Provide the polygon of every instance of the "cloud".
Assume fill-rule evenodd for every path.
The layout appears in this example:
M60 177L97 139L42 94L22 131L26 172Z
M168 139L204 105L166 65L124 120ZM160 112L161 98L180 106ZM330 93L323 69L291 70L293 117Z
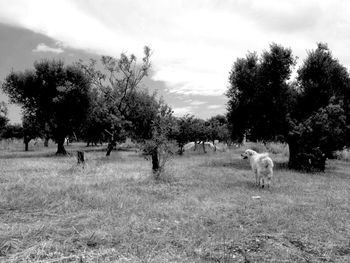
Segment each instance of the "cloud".
M31 51L36 52L50 52L55 53L57 54L62 53L65 51L61 48L54 48L50 47L43 43L39 43L41 44L38 44L36 48Z
M151 78L165 83L171 91L179 94L222 95L226 90L229 71L237 57L244 57L248 50L260 52L268 47L272 41L291 48L302 60L306 55L305 51L315 48L315 43L320 41L327 42L336 55L350 65L350 56L347 51L350 38L349 30L350 18L350 5L347 1L315 0L306 1L302 0L289 1L285 0L229 0L223 1L215 0L195 0L191 1L181 0L174 1L170 0L146 1L140 0L118 1L106 0L102 1L84 0L50 0L14 0L10 1L0 0L1 5L0 14L0 22L23 27L48 36L63 43L63 47L77 48L96 53L117 56L122 52L134 53L138 57L142 56L143 45L148 45L154 50L152 60L155 73Z
M224 105L210 105L209 104L208 109L217 109L224 108Z
M193 114L193 108L190 106L184 106L186 107L181 107L173 108L174 114L175 116L180 117L181 117L187 114Z
M205 104L206 104L206 102L197 100L190 100L192 99L188 100L188 103L193 106L199 106Z

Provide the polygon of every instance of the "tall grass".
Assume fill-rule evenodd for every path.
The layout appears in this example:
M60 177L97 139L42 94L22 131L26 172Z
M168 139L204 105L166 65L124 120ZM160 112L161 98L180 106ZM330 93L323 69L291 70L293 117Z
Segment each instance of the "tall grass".
M349 194L350 190L350 164L339 160L330 162L326 174L308 174L292 172L277 166L271 190L256 189L248 163L240 158L241 148L230 152L211 152L207 154L189 153L173 159L167 169L171 180L157 182L152 179L150 162L133 152L113 152L109 159L101 152L86 152L87 164L84 168L77 165L75 156L63 157L33 155L23 158L13 158L4 153L0 153L0 262L349 262L350 216ZM76 148L69 146L68 151Z

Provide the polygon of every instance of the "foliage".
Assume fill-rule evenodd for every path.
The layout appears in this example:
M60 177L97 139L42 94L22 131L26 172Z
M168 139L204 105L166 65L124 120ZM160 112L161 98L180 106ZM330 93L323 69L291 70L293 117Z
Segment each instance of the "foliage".
M215 141L216 140L228 143L230 136L228 128L227 120L226 116L222 115L217 115L208 119L207 124L208 122L208 139L214 143Z
M270 140L277 139L288 142L289 148L289 166L296 169L324 171L326 158L331 157L334 151L349 143L350 133L350 77L345 67L340 64L338 60L334 59L326 44L319 44L316 50L309 52L307 57L297 72L298 76L295 82L288 82L295 61L290 50L277 45L272 44L269 52L264 52L260 60L255 53L249 53L245 59L238 59L234 65L230 74L230 87L227 93L229 98L228 109L228 116L232 137L239 137L248 132L253 140Z
M148 47L144 47L144 56L141 64L137 64L137 59L135 55L128 56L123 52L118 59L108 56L102 56L101 61L103 70L98 69L97 61L93 60L86 64L81 61L77 64L85 73L88 77L90 82L94 87L92 97L95 97L99 107L97 110L94 104L89 111L93 114L84 127L84 132L87 138L97 130L96 136L103 137L102 132L107 130L107 134L109 138L109 145L107 151L107 156L111 152L117 141L123 139L131 126L131 122L128 118L133 118L131 112L136 113L132 107L137 107L133 101L136 98L139 103L140 98L137 98L138 94L138 89L142 79L148 75L151 65L150 61L151 51Z
M84 121L89 105L89 81L79 67L75 66L64 66L63 61L48 60L44 60L39 62L34 62L34 70L27 70L23 72L11 72L6 78L2 86L3 90L9 95L11 102L16 103L21 105L26 116L36 117L35 121L43 126L48 126L58 146L57 150L57 154L65 154L66 152L63 145L65 137L80 128L81 123Z
M188 114L182 117L178 118L177 117L175 128L170 136L176 141L179 148L179 154L182 155L184 151L183 146L189 142L194 141L193 134L194 131L193 124L195 116L191 115Z
M25 150L28 151L28 145L31 140L39 137L43 137L45 130L43 127L42 123L39 122L37 116L33 115L35 114L26 113L24 114L22 122L23 132L23 138L25 146Z
M333 157L333 151L342 149L344 145L349 144L350 120L349 101L350 103L350 77L345 67L340 64L338 60L333 57L326 44L318 44L317 49L308 53L308 56L298 71L298 93L296 102L296 106L290 114L290 130L288 136L288 140L291 153L289 167L310 170L319 170L323 171L325 168L325 159Z
M260 59L256 53L250 53L244 58L239 58L234 64L230 73L229 80L230 86L226 94L229 98L228 105L228 118L232 139L237 139L242 140L244 135L249 130L251 140L272 140L281 135L286 134L287 124L286 115L290 109L293 96L293 92L289 88L287 82L290 78L295 61L291 49L280 46L276 44L272 44L269 51L264 51Z
M9 124L4 127L4 130L2 134L2 138L7 139L19 139L23 138L23 128L21 125L17 124Z
M173 112L171 108L161 100L157 104L156 112L156 116L151 121L150 133L148 139L145 135L144 146L144 153L149 156L151 156L152 162L152 168L154 177L156 180L161 179L165 168L166 164L175 152L174 142L170 140L173 133L173 130L176 124L176 120L172 115Z

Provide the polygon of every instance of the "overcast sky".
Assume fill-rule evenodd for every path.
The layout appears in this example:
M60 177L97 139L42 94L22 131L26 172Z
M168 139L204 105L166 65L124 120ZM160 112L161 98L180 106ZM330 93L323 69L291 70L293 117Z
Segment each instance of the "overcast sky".
M193 113L201 117L225 112L225 98L224 93L227 88L228 74L235 60L246 55L248 50L260 53L273 42L292 48L294 55L298 56L300 61L306 56L306 51L316 48L316 42L327 42L335 57L349 69L350 59L350 1L334 0L292 0L190 0L88 0L0 0L0 24L31 32L41 37L31 38L29 51L33 59L39 54L53 56L74 56L74 53L85 52L92 55L106 54L116 56L122 52L133 53L141 57L144 45L150 46L153 51L152 59L154 74L150 83L160 87L177 114ZM7 35L1 34L1 43L10 37L10 30L6 30ZM26 42L27 39L11 37L13 42L19 41ZM0 57L0 68L9 68L11 65L3 65ZM10 52L2 50L2 57ZM5 63L10 63L12 58L8 58Z

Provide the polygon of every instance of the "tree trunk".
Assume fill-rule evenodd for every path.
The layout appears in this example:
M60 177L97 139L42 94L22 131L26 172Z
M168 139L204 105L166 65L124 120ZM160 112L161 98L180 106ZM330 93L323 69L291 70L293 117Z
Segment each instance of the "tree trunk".
M110 154L112 151L115 145L115 143L114 142L110 142L107 147L107 149L106 156L110 156Z
M197 141L195 141L195 142L194 150L192 151L196 151L197 149Z
M29 145L30 139L29 138L25 136L24 138L25 150L26 151L30 150L29 149Z
M84 164L85 162L84 156L84 152L82 151L77 151L77 163L80 164L80 163Z
M158 175L160 169L159 160L158 152L158 148L155 148L152 152L151 156L152 158L152 169L153 173L156 177L157 180L159 175L159 173Z
M289 149L289 156L288 167L291 169L297 169L298 166L297 161L298 147L296 141L291 138L290 137L287 141Z
M178 152L180 154L178 155L183 155L184 151L183 146L184 148L184 145L180 145L179 148L180 148Z
M204 140L202 143L204 153L206 153L205 144Z
M116 146L117 140L115 134L111 134L110 142L108 144L107 149L106 156L110 156L110 154L115 146Z
M47 137L45 137L44 142L44 147L48 147L49 143L49 138Z
M64 147L65 138L63 135L63 137L58 139L57 142L57 150L56 155L66 155L67 153Z

